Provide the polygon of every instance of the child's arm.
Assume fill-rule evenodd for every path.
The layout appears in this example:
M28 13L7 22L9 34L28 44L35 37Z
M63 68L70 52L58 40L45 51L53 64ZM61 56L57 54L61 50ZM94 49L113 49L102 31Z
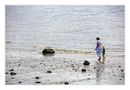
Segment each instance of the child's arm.
M97 42L95 50L96 50L98 46L98 42Z

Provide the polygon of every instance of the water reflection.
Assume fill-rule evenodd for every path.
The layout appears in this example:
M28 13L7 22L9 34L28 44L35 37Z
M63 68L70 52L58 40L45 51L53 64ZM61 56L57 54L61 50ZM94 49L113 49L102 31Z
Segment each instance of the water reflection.
M52 57L56 54L41 54L45 57Z
M105 64L102 63L97 61L95 64L96 68L96 81L97 85L100 84L101 84L101 82L103 78L102 79L103 75L103 74L105 70Z

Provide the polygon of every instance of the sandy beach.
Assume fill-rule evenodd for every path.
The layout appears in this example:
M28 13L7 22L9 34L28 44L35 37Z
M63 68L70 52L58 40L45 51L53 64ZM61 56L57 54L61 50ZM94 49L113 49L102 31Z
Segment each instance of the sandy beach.
M40 5L22 5L18 6L12 5L7 5L6 8L6 16L5 14L6 19L5 36L6 34L5 43L6 58L5 69L5 84L8 85L124 85L125 83L125 24L124 26L125 20L125 7L122 5L64 5L48 5L44 6ZM98 57L95 53L96 42L96 37L100 37L102 45L106 47L106 58L104 64L97 61ZM42 52L46 47L50 47L55 50L55 54L43 56ZM86 60L91 63L87 66L83 65Z
M83 53L76 51L68 50L68 52L64 50L57 50L55 55L45 56L44 57L40 51L41 50L30 50L8 49L6 52L6 79L5 83L8 85L62 85L66 84L75 85L117 85L124 84L125 80L124 59L124 53L122 52L107 52L106 59L103 65L102 63L101 63L96 60L97 58L95 54L95 52L88 52L90 53L82 52ZM88 66L84 66L83 63L86 60L90 62L90 65ZM82 72L81 70L86 68L86 72ZM16 74L11 74L11 72L15 73Z

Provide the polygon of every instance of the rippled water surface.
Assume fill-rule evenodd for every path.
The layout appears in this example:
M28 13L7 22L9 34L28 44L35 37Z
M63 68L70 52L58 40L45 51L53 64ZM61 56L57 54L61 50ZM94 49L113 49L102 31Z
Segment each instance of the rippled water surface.
M60 49L69 49L74 50L89 51L94 50L96 40L94 39L98 36L101 37L102 41L108 49L109 50L115 50L120 51L124 50L124 6L6 6L6 42L11 42L6 46L9 48L32 48L35 46L47 47L51 47Z

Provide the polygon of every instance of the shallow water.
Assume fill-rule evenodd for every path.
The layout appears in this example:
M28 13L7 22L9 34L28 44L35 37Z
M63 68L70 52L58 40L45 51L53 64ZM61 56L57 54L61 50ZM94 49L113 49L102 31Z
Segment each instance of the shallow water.
M111 51L124 51L124 6L6 6L6 42L11 42L7 44L6 45L7 48L32 49L36 46L37 47L51 47L61 49L87 51L94 51L95 45L96 40L94 39L98 36L101 37L103 44L105 44L106 48Z

